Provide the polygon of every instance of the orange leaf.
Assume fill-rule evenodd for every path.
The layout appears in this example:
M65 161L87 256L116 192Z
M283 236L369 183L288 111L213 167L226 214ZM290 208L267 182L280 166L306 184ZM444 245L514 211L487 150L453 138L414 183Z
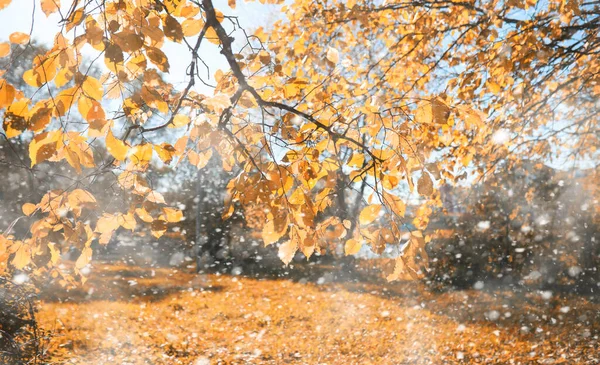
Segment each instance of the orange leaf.
M71 13L71 14L68 18L66 26L66 31L68 32L73 28L81 23L84 19L84 8L80 8Z
M10 42L16 44L27 44L29 41L30 37L28 34L21 32L15 32L11 34L10 33L9 38Z
M218 45L220 44L220 42L217 34L213 27L208 27L205 33L205 38L211 42L212 43Z
M169 64L168 59L164 52L157 48L153 47L146 47L146 53L151 62L159 68L163 72L169 72L170 65Z
M4 43L0 43L0 59L9 55L11 51L11 48L9 43L3 42Z
M53 131L40 134L34 137L34 139L30 142L29 147L29 155L31 162L31 167L44 161L49 159L55 154L57 147L57 142L62 134L58 131Z
M53 13L59 10L60 4L60 0L41 0L41 6L42 10L47 17Z
M30 216L37 210L37 205L30 203L26 203L22 206L22 210L25 215Z
M164 25L163 29L166 37L178 43L183 39L183 34L182 27L176 19L169 15L167 15L164 21Z
M183 34L184 36L188 37L197 35L201 30L204 24L200 19L198 19L190 18L183 21L182 25L181 23Z
M0 0L0 10L4 9L6 7L10 4L12 0Z
M0 80L0 109L2 109L6 107L12 103L15 97L15 88L11 85L5 80Z

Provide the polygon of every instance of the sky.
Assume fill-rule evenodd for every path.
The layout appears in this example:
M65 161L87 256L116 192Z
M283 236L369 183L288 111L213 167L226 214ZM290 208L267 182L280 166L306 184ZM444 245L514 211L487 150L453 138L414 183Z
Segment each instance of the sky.
M0 12L0 42L7 42L10 34L17 31L29 34L33 26L32 39L42 44L51 45L56 34L60 29L60 16L56 13L48 17L42 12L38 0L13 0L11 4ZM248 2L238 1L235 11L229 7L226 0L214 0L215 7L227 15L238 16L240 23L247 32L251 33L260 26L267 27L278 15L278 7L273 5L265 5L258 2ZM183 88L187 84L186 69L192 58L185 44L178 44L166 41L163 50L169 59L170 71L164 78L176 87L180 86ZM199 52L201 57L210 67L211 79L217 69L228 70L228 66L224 58L218 51L217 47L209 42L204 42ZM83 51L84 55L91 57L97 55L97 51L87 44ZM61 9L66 13L73 1L67 0L62 0ZM213 91L197 82L197 91L207 94ZM103 62L97 62L97 65L103 67ZM68 35L73 39L73 30ZM189 39L193 45L194 36ZM206 71L201 69L204 75Z

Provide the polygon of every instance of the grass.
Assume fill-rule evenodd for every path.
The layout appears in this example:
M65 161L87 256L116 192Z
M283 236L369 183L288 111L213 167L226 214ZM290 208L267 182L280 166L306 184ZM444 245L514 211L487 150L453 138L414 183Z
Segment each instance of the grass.
M195 275L192 270L127 266L115 264L96 264L89 281L82 287L69 292L53 287L44 290L39 316L41 326L55 333L48 347L47 361L59 364L421 364L468 363L535 364L596 364L600 362L599 339L600 305L584 297L553 295L550 299L536 292L522 293L502 289L457 291L434 293L414 282L387 283L357 274L341 275L335 268L325 266L288 268L289 276L268 275L261 278L217 275Z

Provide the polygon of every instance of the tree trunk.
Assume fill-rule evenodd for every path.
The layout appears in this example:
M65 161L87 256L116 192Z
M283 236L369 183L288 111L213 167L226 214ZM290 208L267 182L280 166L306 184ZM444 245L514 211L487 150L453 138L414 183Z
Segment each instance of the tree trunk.
M213 155L207 165L198 171L196 189L196 215L195 244L197 248L197 272L212 267L224 260L226 255L222 251L228 247L228 225L221 219L223 208L223 194L226 188L225 177L221 172L221 161L217 156Z

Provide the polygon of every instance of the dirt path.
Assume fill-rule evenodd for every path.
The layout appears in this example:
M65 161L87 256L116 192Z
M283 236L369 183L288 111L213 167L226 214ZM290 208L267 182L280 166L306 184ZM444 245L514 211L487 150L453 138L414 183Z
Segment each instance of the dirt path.
M278 364L287 363L310 364L437 364L448 363L595 364L600 362L599 340L600 306L583 299L550 299L534 294L518 296L511 292L464 291L440 294L428 293L413 283L386 285L348 281L334 282L331 275L296 280L256 279L229 276L197 275L176 270L104 265L97 265L91 280L82 288L66 294L55 288L46 291L39 317L44 327L56 331L48 349L52 362L68 364Z

